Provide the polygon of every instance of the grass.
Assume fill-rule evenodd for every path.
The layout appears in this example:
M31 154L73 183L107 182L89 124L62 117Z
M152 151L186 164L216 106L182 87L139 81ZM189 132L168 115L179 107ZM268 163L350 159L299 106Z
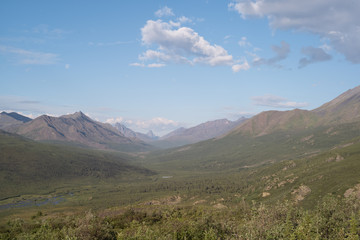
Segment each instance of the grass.
M93 211L89 225L94 224L101 229L114 233L118 239L130 239L135 236L145 239L146 234L158 239L162 233L165 239L203 238L213 236L222 236L226 239L232 236L247 238L254 236L261 238L272 237L268 233L283 239L286 234L300 234L298 227L308 221L316 228L322 227L313 221L320 218L319 210L326 201L342 214L341 209L347 200L343 196L346 191L360 183L360 127L358 123L296 131L278 132L263 136L252 138L241 135L232 135L216 140L211 140L180 148L152 153L148 155L140 154L136 157L120 153L98 151L34 142L18 136L4 133L0 134L1 184L1 205L28 201L36 202L62 195L65 200L55 205L50 203L39 206L16 207L0 210L0 232L13 231L31 236L42 231L46 234L58 234L66 230L53 228L52 221L58 221L65 226L71 226L66 231L73 231L76 237L82 226L79 221L87 216L84 212ZM343 236L349 237L351 211L347 209L348 216L341 217L345 222ZM30 231L21 227L14 228L18 218L22 219L34 229ZM293 224L290 232L284 233L287 222L286 214L292 214ZM302 189L310 189L301 200L296 200ZM124 213L132 208L134 219ZM294 206L281 209L281 205L287 202ZM262 226L260 215L269 221ZM332 200L323 200L328 194L333 195ZM37 216L37 212L43 212L43 216ZM354 203L354 209L360 206ZM266 233L261 229L269 229ZM43 226L46 222L51 225ZM358 222L359 215L355 215ZM157 218L156 222L150 222Z
M21 194L44 193L63 186L70 185L87 185L103 181L109 179L121 179L129 176L138 177L155 174L150 170L132 165L131 161L133 158L124 154L69 147L39 143L11 134L0 134L0 163L1 161L0 176L1 183L0 190L0 199Z
M12 219L0 227L0 239L7 239L136 239L346 239L358 239L360 234L359 227L360 217L357 213L360 209L360 201L355 199L343 199L332 196L326 196L321 202L315 203L315 211L307 211L289 202L279 202L271 205L263 204L249 204L242 202L227 207L219 204L212 206L200 205L192 206L180 204L174 205L132 205L97 211L86 211L75 214L61 213L50 213L46 210L40 210L33 212L25 219ZM213 206L223 206L221 209Z
M320 127L298 131L278 131L267 135L256 137L252 137L241 134L231 134L219 139L214 139L183 147L168 150L152 152L140 162L144 165L160 171L169 169L181 171L220 171L249 166L258 165L286 160L296 159L313 155L313 154L328 150L335 146L345 142L360 135L360 123L353 123L324 127Z

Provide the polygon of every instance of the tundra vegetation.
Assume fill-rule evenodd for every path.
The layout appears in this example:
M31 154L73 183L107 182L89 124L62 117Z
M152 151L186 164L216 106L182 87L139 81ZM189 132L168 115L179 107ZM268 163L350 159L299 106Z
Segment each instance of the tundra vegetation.
M61 143L36 141L0 130L0 239L360 239L360 115L354 106L358 106L360 91L359 87L312 112L299 110L280 112L273 111L262 113L245 122L225 136L171 149L148 152L117 152L112 147L99 150L74 146L72 142ZM104 133L112 129L103 126Z

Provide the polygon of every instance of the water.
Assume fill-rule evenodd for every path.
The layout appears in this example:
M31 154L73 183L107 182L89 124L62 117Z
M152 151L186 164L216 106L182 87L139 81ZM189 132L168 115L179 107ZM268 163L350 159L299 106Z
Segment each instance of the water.
M48 198L40 198L30 199L14 202L16 203L12 203L4 204L0 205L0 210L10 209L15 208L29 207L36 206L42 206L47 204L56 205L66 201L66 195L59 195L61 196L57 196ZM70 196L73 196L73 193L69 193Z

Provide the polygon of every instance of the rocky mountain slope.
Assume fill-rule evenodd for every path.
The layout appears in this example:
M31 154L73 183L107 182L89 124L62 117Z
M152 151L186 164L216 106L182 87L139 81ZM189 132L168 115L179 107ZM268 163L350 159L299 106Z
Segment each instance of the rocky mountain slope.
M52 117L45 115L43 115L14 129L13 132L37 141L48 141L68 143L100 149L113 149L123 151L145 151L151 148L149 145L139 140L126 137L109 124L106 124L99 122L93 120L81 112L77 112L73 114L56 117Z
M128 128L124 125L120 123L116 123L114 126L116 129L126 137L130 138L134 138L139 139L145 142L150 142L154 141L158 139L158 137L154 135L154 134L151 130L146 134L136 132Z
M32 119L14 112L9 113L5 112L1 112L0 115L0 129L10 129L13 127L14 127L24 124L22 123L26 123L32 120Z

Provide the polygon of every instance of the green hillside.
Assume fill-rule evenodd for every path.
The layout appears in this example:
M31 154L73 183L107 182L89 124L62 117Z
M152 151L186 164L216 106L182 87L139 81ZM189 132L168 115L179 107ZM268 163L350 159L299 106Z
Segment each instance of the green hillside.
M244 168L258 166L285 160L297 159L319 153L330 149L360 135L360 121L354 123L342 124L331 126L324 126L302 130L298 130L276 131L270 134L259 136L250 136L246 134L238 133L232 133L222 138L210 140L179 148L163 151L154 152L148 155L144 162L150 166L159 169L169 169L189 171L216 171L237 168Z
M131 159L128 155L84 149L66 146L53 145L35 142L31 140L12 134L0 131L0 199L10 197L14 195L50 191L69 182L74 185L78 184L96 182L110 178L147 175L152 174L150 170L131 165Z
M251 188L244 194L249 198L259 201L269 201L274 203L277 200L289 199L311 208L313 204L319 201L328 194L344 196L345 192L360 183L360 138L355 138L330 150L314 156L295 160L285 161L261 168L253 169L250 174L246 177Z

